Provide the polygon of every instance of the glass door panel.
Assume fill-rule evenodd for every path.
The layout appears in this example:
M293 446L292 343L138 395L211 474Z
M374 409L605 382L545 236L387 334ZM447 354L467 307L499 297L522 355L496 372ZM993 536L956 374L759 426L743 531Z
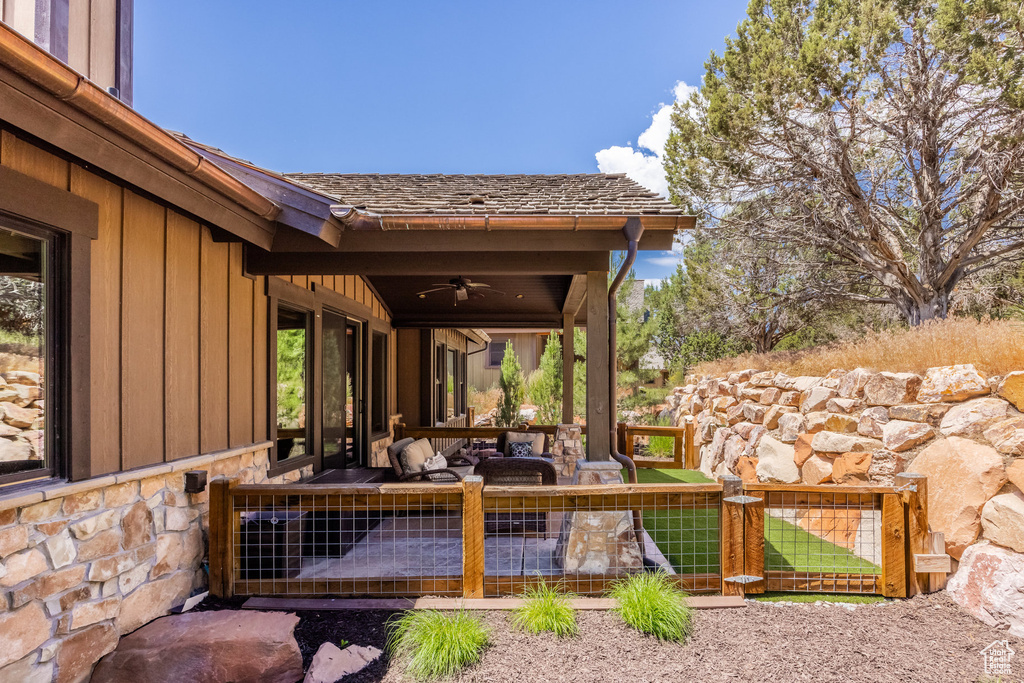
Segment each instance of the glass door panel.
M322 447L324 468L345 468L347 459L345 451L347 419L347 406L345 373L346 337L347 320L343 317L324 310L322 321L322 351L323 355L322 402L323 406L322 425Z
M307 406L309 369L309 343L308 326L309 314L282 307L278 308L276 372L277 400L277 462L292 458L301 457L309 453L308 440Z
M345 328L346 340L345 371L346 403L346 466L356 466L364 464L363 451L364 412L363 389L361 368L362 348L359 323L349 322Z

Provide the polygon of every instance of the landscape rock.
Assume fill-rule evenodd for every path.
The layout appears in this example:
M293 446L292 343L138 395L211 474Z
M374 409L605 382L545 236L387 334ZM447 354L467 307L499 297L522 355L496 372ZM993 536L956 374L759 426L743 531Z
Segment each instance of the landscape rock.
M784 415L789 414L796 414L797 409L789 406L773 405L766 410L762 423L766 429L774 430L779 427L780 418Z
M863 408L863 402L857 399L845 398L833 398L828 401L826 405L827 412L832 413L837 413L849 415L857 412Z
M743 404L743 415L746 421L758 424L762 423L767 409L765 406L757 403L750 402Z
M914 402L922 380L918 375L910 373L897 373L881 372L872 376L864 386L864 394L865 402L871 406L889 406Z
M846 399L855 399L864 396L864 388L868 381L875 373L865 368L858 368L843 376L839 383L837 390L839 396Z
M805 420L805 431L813 434L824 430L825 423L828 417L828 412L818 412L806 413Z
M1015 406L1017 410L1024 411L1024 371L1017 371L1009 373L1001 379L996 389L997 394L1011 403Z
M965 550L979 536L981 511L986 502L996 494L1006 481L1002 458L992 447L958 437L935 440L915 458L907 470L927 476L929 519L932 530L944 533L947 552L958 560Z
M816 455L813 455L805 461L801 469L802 480L804 484L813 485L818 485L830 481L832 476L833 468L832 459Z
M832 453L844 453L858 451L869 451L884 447L881 441L856 434L846 434L826 431L822 431L815 434L812 443L813 450L817 452Z
M907 456L882 449L873 452L868 474L869 481L878 485L890 486L894 484L895 475L905 471L907 463Z
M940 430L944 435L974 438L981 438L985 430L997 423L1010 417L1011 406L1004 400L997 398L977 398L955 406L948 411L940 423Z
M888 410L888 414L891 419L895 419L916 422L923 422L935 427L939 426L944 415L949 411L952 406L948 404L912 404L908 405L891 406Z
M29 443L25 441L0 438L0 462L22 460L28 460L32 458L32 452ZM21 430L14 430L20 432Z
M744 455L748 454L748 446L746 440L738 434L735 434L727 440L723 452L723 462L729 471L733 470L739 458Z
M976 370L974 366L970 364L928 368L917 395L917 402L924 403L957 402L977 396L986 394L990 391L987 378Z
M767 406L777 403L782 394L781 390L775 387L770 387L763 390L758 400L760 404Z
M821 386L816 386L804 392L801 398L800 411L805 414L818 411L824 411L829 401L838 396L836 390Z
M923 423L898 420L892 420L884 425L882 441L885 449L895 452L900 452L908 450L933 438L935 434L934 430L930 425Z
M829 414L824 423L824 431L829 431L841 433L856 433L858 428L858 419L850 415L842 414Z
M1013 455L1024 455L1024 417L1020 416L1004 420L996 423L984 431L984 437L1001 453Z
M760 481L774 481L786 483L794 483L800 481L800 472L794 461L794 447L766 435L761 439L757 451L758 460L756 468L756 472Z
M139 683L143 681L202 681L206 682L259 681L267 683L293 683L303 678L302 657L294 636L294 629L300 619L293 614L270 612L224 610L205 612L188 612L158 619L123 638L116 648L98 663L92 681L118 683Z
M889 421L889 411L884 407L879 407L866 408L861 415L858 425L857 432L863 436L877 439L882 437L884 425Z
M751 423L740 423L732 427L733 432L749 442L755 442L751 445L756 445L756 443L767 430L762 425L758 425Z
M1016 492L997 495L990 499L983 508L981 518L983 538L998 545L1009 548L1020 553L1024 553L1024 494Z
M330 642L322 644L314 656L303 683L334 683L344 677L360 671L379 657L382 652L377 647L350 645L342 650Z
M1006 469L1006 473L1008 480L1022 492L1024 492L1024 459L1020 460L1016 460L1009 465Z
M750 456L741 456L737 462L734 472L737 476L740 476L744 483L757 483L758 481L756 470L758 459Z
M815 453L812 447L813 435L805 433L799 435L795 441L794 446L794 462L798 467L802 467L807 460Z
M778 430L777 438L782 441L790 443L796 440L798 435L804 431L805 423L805 417L798 413L786 413L780 415L778 419Z
M839 485L859 485L868 483L871 463L873 458L871 453L863 452L847 452L835 458L833 462L832 481Z
M952 599L969 613L989 626L1007 629L1010 635L1019 638L1024 638L1024 554L987 543L979 543L969 547L963 552L957 572L948 582L947 592Z

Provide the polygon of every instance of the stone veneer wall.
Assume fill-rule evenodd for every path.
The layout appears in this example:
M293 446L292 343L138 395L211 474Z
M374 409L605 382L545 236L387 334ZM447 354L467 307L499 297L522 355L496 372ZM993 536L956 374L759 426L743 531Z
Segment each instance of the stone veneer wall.
M924 374L876 372L866 369L834 370L823 377L792 377L780 372L747 370L721 378L699 378L673 391L664 414L680 425L695 417L700 448L700 468L709 478L733 473L747 481L843 485L892 484L895 474L905 471L927 475L930 528L944 534L947 552L976 577L972 582L958 575L949 584L953 597L987 623L1005 625L1018 636L1024 636L1024 576L1001 571L1008 583L979 588L979 582L998 581L992 567L1024 567L1024 406L1024 371L989 378L970 365L929 368Z
M559 424L556 429L555 437L551 446L551 451L558 477L558 484L568 484L573 483L576 470L576 463L580 460L585 460L586 456L582 439L582 427L577 424Z
M95 663L116 646L119 637L181 605L189 596L206 589L207 575L204 565L208 545L209 489L197 494L184 494L184 477L186 470L207 470L209 480L218 476L238 477L240 483L293 482L312 474L310 467L267 479L269 442L71 484L59 484L0 499L0 681L57 681L64 683L87 680Z

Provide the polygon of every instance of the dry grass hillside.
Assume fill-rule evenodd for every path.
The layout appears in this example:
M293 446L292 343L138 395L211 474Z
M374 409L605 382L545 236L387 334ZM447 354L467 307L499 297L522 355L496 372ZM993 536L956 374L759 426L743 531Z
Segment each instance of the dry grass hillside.
M750 353L697 365L691 370L694 375L720 376L747 368L785 372L790 375L824 375L835 368L848 369L863 367L879 371L920 373L930 367L969 363L988 375L999 375L1016 370L1024 370L1024 323L1004 320L950 319L928 323L908 330L871 332L859 339L810 349L756 354Z

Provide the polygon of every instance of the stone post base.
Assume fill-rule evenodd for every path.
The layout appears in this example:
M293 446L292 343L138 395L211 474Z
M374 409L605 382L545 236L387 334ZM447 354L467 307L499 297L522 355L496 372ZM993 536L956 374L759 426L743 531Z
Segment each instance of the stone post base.
M570 483L575 473L577 461L586 459L582 439L582 431L579 424L562 424L557 427L555 437L551 449L551 453L554 459L555 468L558 475L558 484L563 485Z
M643 558L634 534L631 511L567 512L563 518L554 558L556 563L567 573L611 575L643 569ZM593 462L581 460L576 463L572 485L595 485L623 483L620 464L613 462Z

